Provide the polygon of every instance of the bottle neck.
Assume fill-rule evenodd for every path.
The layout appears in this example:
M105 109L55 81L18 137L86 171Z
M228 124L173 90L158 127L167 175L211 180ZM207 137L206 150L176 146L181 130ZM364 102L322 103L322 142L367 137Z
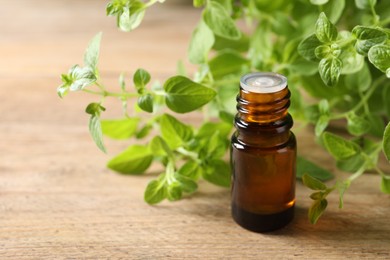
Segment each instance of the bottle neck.
M263 147L271 147L281 145L287 142L290 137L290 130L293 125L293 121L291 116L287 111L290 104L290 92L287 87L282 90L274 93L255 93L240 89L240 93L237 98L237 110L238 112L235 118L235 126L237 130L235 135L238 141L240 141L248 145Z

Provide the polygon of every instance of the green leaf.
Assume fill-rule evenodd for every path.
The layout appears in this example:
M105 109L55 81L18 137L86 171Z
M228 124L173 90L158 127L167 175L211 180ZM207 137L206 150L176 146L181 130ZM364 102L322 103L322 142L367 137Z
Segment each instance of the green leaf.
M357 53L355 48L351 45L350 46L343 50L340 55L339 58L342 62L343 63L343 67L341 73L344 74L350 74L358 72L362 70L363 66L365 63L364 56L361 55Z
M321 43L315 34L313 34L303 40L298 46L298 52L301 56L310 61L318 61L318 60L315 54L315 49L322 44Z
M390 161L390 122L389 122L386 127L384 132L383 139L383 143L382 141L383 147L383 151L388 161Z
M370 49L368 53L368 57L371 63L377 68L383 72L387 72L390 67L390 46L386 45L376 45Z
M88 46L84 55L84 65L94 70L96 67L98 62L100 49L100 45L102 34L102 32L100 32L91 40Z
M328 3L323 6L322 7L325 14L327 14L328 17L331 22L335 24L340 18L342 15L346 4L345 2L347 1L343 0L330 0Z
M188 51L188 55L190 62L194 64L199 64L207 62L207 55L211 49L215 41L214 34L206 24L202 20L195 29L192 35Z
M217 159L219 160L212 160L208 162L205 169L202 173L203 178L209 182L210 182L216 185L224 187L229 187L230 185L231 175L231 171L230 167L225 161L221 160Z
M343 199L345 191L348 189L350 185L350 181L345 181L341 183L338 183L337 187L339 191L339 207L340 209L343 208Z
M238 52L247 52L249 48L249 42L250 38L243 34L239 40L234 40L223 38L224 37L215 36L215 42L212 48L215 50L220 51L228 49L230 49L234 50Z
M167 189L165 185L165 174L163 174L159 176L158 180L154 180L150 181L144 193L144 200L149 204L156 204L160 202L166 198L167 196Z
M77 91L81 90L90 85L94 83L97 79L93 70L89 67L79 67L77 64L70 69L68 77L70 79L69 86L69 90L72 91Z
M326 128L328 126L329 120L330 120L328 115L321 115L319 119L316 124L315 129L315 134L316 136L320 136Z
M310 198L313 200L321 200L325 198L326 196L325 192L321 191L317 191L319 192L315 192L310 195Z
M356 6L360 9L370 9L370 8L375 6L377 1L375 0L355 0L355 2Z
M63 98L69 91L69 86L66 84L61 84L57 89L57 93L60 98Z
M330 46L326 45L322 45L318 46L315 50L315 56L319 59L320 59L326 58L331 55L331 50Z
M172 182L167 188L167 197L169 201L173 201L180 200L182 196L182 190L181 186L179 182Z
M310 0L310 2L314 5L322 5L327 3L328 2L330 1L328 0Z
M86 107L85 111L87 114L99 116L101 112L107 110L99 103L91 103Z
M204 4L205 6L205 0L193 0L193 6L197 8L202 7Z
M319 180L324 181L331 179L335 176L327 170L300 156L298 156L297 159L297 178L302 178L303 175L308 175Z
M151 77L149 73L146 70L142 69L137 69L133 77L133 81L138 93L141 94L144 92L145 87L149 82Z
M390 177L388 176L382 176L381 181L381 190L383 193L390 194Z
M122 118L124 119L105 120L101 120L102 133L107 136L113 139L119 139L117 140L127 139L134 135L136 132L140 119L138 118Z
M236 26L234 21L229 15L225 8L219 3L214 1L210 1L207 5L206 9L204 11L203 16L203 20L214 33L215 34L222 37L235 40L239 39L241 36L241 32Z
M146 146L138 145L132 145L124 151L116 156L108 162L107 167L111 169L120 173L127 174L142 174L148 169L152 162L153 156L150 150Z
M123 8L122 12L119 16L119 20L118 25L120 29L124 31L129 32L133 30L139 26L145 14L145 10L144 5L141 1L132 1L130 7L127 6Z
M106 149L103 142L103 137L102 133L101 124L98 116L96 115L91 115L90 119L89 120L89 131L91 135L93 140L100 150L106 153Z
M342 63L340 59L339 58L335 58L329 57L330 58L323 59L320 61L319 66L319 73L324 83L329 86L333 86L337 84L341 73L342 67Z
M178 173L175 173L174 176L176 180L180 183L180 186L183 191L188 193L192 193L196 191L198 187L197 183L194 181L189 177L182 175Z
M325 210L328 204L326 199L322 199L322 200L315 200L309 209L308 216L311 223L312 224L316 224L316 223Z
M167 106L173 111L179 113L186 113L197 109L208 103L210 101L215 97L216 93L213 89L204 86L200 84L196 83L185 77L181 76L175 76L170 78L166 81L164 85L164 89L167 94L165 98Z
M363 117L362 116L358 116L354 113L349 113L347 116L347 128L350 134L351 133L353 135L358 136L362 135L366 133L370 130L370 122Z
M235 115L232 114L226 111L222 110L220 111L219 112L219 118L224 122L228 124L232 124L234 121Z
M214 78L215 79L219 79L227 75L236 74L240 74L242 70L244 65L249 65L249 61L246 59L242 57L242 55L236 52L232 51L226 51L219 53L219 54L209 61L209 64L210 70Z
M317 179L305 173L302 177L302 182L303 180L304 185L313 190L326 190L327 188L327 187L324 183Z
M234 125L223 122L216 123L212 122L205 122L200 128L197 134L197 138L208 138L214 134L216 132L218 132L219 133L221 137L226 137L231 133L233 126Z
M386 41L387 37L386 33L385 33L380 30L368 27L362 26L357 26L352 30L352 34L356 37L357 41L355 47L358 53L362 55L367 55L371 47L375 45L384 43Z
M202 171L198 163L195 161L189 160L191 161L187 161L184 165L183 164L177 172L177 174L187 177L191 179L196 180L200 177Z
M349 89L353 91L359 90L359 91L363 92L367 90L371 85L372 79L371 74L367 65L365 63L363 67L364 68L356 73L352 74L348 74L345 78L345 86Z
M159 121L160 125L160 130L164 139L168 142L169 146L174 149L180 146L184 143L190 140L193 134L192 128L184 124L172 116L167 114L165 114L161 116Z
M324 43L328 43L332 42L336 40L338 35L337 29L328 19L326 15L322 12L319 17L316 23L316 26L315 33L319 41L323 42Z
M138 139L141 139L147 136L152 129L153 128L152 125L148 124L144 125L136 134L136 138Z
M388 86L383 88L383 99L384 103L383 103L385 107L385 111L388 118L390 118L390 101L389 103L390 97L390 85ZM381 136L382 134L383 130L382 132L381 130Z
M228 148L225 139L220 136L219 132L214 132L214 134L210 137L209 138L206 147L205 159L218 159L225 155L227 148Z
M138 105L143 111L151 113L153 112L153 101L154 99L152 94L148 93L149 94L142 95L138 98L137 103Z
M339 136L332 134L326 131L323 135L323 142L325 146L328 151L335 159L340 160L346 159L360 152L360 149L358 145Z
M363 166L365 162L365 158L359 153L359 154L354 155L346 159L340 160L339 159L336 163L337 168L343 171L350 172L352 173L357 171Z
M171 158L174 158L174 155L172 151L167 143L163 138L159 136L155 136L149 144L149 147L152 154L156 156L167 156Z

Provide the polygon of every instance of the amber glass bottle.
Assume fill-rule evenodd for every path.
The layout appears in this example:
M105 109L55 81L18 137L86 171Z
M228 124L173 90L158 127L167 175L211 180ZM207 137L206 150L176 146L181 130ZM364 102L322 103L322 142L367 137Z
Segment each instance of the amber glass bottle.
M296 140L294 135L290 130L293 124L293 120L287 110L290 104L290 92L287 86L287 80L284 76L274 73L252 73L241 77L240 92L237 98L237 108L238 112L235 119L236 132L232 135L231 161L233 170L231 191L232 201L232 215L235 221L244 228L257 232L264 232L273 230L283 227L292 220L294 215L295 194Z

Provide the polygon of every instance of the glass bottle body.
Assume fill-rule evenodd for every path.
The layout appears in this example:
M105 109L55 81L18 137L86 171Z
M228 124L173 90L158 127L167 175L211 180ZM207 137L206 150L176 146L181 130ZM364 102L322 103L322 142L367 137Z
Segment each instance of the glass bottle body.
M231 156L232 170L233 168L231 193L232 199L232 215L235 221L244 228L257 232L264 232L273 230L283 227L291 221L294 215L295 194L296 142L295 136L290 130L293 124L291 116L287 113L290 93L286 87L284 89L275 93L252 93L241 89L237 101L238 113L235 119L236 132L232 136Z

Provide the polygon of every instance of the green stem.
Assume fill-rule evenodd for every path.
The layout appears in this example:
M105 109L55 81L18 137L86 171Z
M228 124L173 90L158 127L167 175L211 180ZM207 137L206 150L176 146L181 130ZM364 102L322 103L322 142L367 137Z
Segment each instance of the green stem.
M118 97L126 99L136 97L140 96L136 93L118 93L105 91L99 92L86 89L83 89L84 92L91 94L98 95L106 97Z
M384 27L388 25L390 22L390 17L387 18L380 22L380 25Z
M374 16L374 21L375 25L378 25L380 21L379 22L379 17L376 12L373 4L370 4L370 11L371 11L373 18Z
M194 161L199 163L200 161L198 154L194 152L186 150L185 148L181 147L180 147L176 149L176 152L180 153L180 154L193 160L194 160Z

